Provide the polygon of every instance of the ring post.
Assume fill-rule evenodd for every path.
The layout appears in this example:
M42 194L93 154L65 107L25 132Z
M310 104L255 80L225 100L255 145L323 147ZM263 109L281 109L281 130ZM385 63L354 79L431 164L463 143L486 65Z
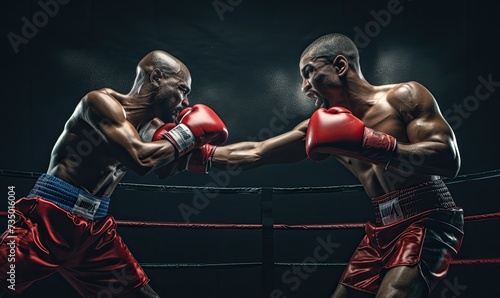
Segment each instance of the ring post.
M267 187L263 187L261 193L261 210L262 232L262 298L268 297L274 289L274 231L273 227L274 223L273 216L273 188Z

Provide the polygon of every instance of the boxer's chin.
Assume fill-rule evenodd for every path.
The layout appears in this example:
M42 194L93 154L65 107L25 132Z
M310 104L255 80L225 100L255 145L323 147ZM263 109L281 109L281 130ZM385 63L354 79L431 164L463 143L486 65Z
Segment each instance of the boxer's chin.
M325 108L329 108L329 105L327 100L323 98L316 98L315 105L316 109Z
M174 115L173 115L169 118L171 119L168 119L170 123L177 123L177 117Z
M331 107L329 102L328 100L323 98L322 100L323 104L322 102L322 107L328 109Z
M177 123L177 118L181 111L181 109L175 109L170 111L166 113L165 112L164 119L161 119L165 121L165 123Z

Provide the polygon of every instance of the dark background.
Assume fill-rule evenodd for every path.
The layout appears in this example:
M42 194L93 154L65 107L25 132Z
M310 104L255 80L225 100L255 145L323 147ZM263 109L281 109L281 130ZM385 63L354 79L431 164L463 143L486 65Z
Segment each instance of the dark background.
M190 103L205 103L218 112L230 131L229 143L267 138L288 131L311 114L314 104L300 93L299 57L304 48L319 36L333 32L341 32L353 38L360 49L362 69L366 79L376 85L414 80L423 84L432 92L455 131L462 158L461 175L499 169L498 143L499 87L493 85L486 100L473 99L481 77L500 83L498 32L498 4L492 0L426 1L422 0L378 1L218 1L230 5L230 10L216 12L213 1L69 1L45 19L41 4L55 1L1 1L2 41L1 169L42 172L47 168L51 149L77 102L89 90L107 86L125 94L131 89L137 62L149 51L162 48L187 64L193 79ZM120 227L119 231L140 263L216 263L261 261L262 238L260 230L217 230L139 229ZM333 159L321 164L307 160L294 164L266 166L232 175L216 169L211 176L185 172L164 182L152 175L142 177L130 172L122 182L196 186L270 186L285 187L357 184L357 180ZM261 297L261 267L213 269L146 269L153 287L163 297ZM371 218L370 202L363 192L274 196L274 223L303 224L348 222L363 222ZM118 219L185 222L178 206L183 203L192 207L195 194L119 190L114 193L110 212ZM363 235L363 230L329 231L275 231L275 257L277 262L301 262L314 255L318 237L331 240L340 246L324 262L346 262ZM445 282L436 287L432 297L500 297L497 285L499 265L453 265ZM214 194L205 208L189 217L190 222L260 223L260 195ZM289 297L330 297L344 267L315 267L296 284L281 278L290 273L291 267L276 267L275 287ZM495 178L449 185L450 190L467 215L498 212L500 208ZM498 220L467 223L460 258L498 258ZM58 275L33 284L22 297L78 297L77 293ZM15 185L17 198L27 194L35 180L2 176L0 180L0 199L7 209L7 186ZM37 31L14 49L8 34L22 35L26 20L33 22L33 16L39 16ZM395 5L398 13L390 13L387 6ZM289 117L274 123L281 112Z

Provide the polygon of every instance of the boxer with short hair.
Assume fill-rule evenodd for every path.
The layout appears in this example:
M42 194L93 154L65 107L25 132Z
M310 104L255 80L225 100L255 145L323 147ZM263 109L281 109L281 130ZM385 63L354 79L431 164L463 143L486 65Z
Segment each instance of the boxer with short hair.
M228 134L225 125L215 112L201 103L189 108L188 95L191 88L191 78L188 68L178 59L163 51L156 50L147 54L138 64L136 77L131 91L126 95L108 88L91 91L80 100L53 148L48 169L37 181L30 194L16 202L17 221L13 230L7 230L0 239L0 284L8 293L19 294L36 281L58 272L85 298L130 296L160 297L148 284L149 279L118 234L114 217L107 213L110 198L115 188L129 169L141 175L160 169L205 144L220 145L227 139ZM7 282L9 247L7 243L10 235L16 235L16 282L14 288ZM144 142L140 136L152 120L157 118L167 122L175 118L175 123L157 127L154 142Z
M455 204L440 176L455 177L460 169L460 157L454 133L443 117L433 96L425 87L415 81L378 86L371 85L362 75L358 51L353 41L342 34L335 33L320 37L305 49L300 59L299 69L303 79L302 90L310 98L314 100L317 109L310 118L304 121L288 132L260 142L242 142L204 150L211 155L203 155L196 161L191 159L191 164L206 165L212 164L217 167L226 168L228 164L247 169L269 164L296 162L308 157L313 160L320 161L333 156L358 178L373 203L376 221L366 224L366 235L353 255L332 297L425 297L446 274L451 260L458 252L463 236L463 210Z

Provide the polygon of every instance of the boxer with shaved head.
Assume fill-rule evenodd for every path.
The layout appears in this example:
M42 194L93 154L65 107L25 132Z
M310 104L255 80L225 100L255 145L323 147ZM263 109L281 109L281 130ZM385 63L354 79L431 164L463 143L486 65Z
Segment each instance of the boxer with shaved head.
M107 213L111 194L129 169L141 175L158 170L206 144L219 145L225 141L228 135L225 125L215 112L205 105L200 104L189 107L188 96L191 89L191 78L188 68L178 59L163 51L156 50L149 53L138 63L135 81L129 93L123 94L109 88L90 91L77 104L52 150L48 169L37 181L30 193L16 202L17 222L0 237L0 284L8 293L19 294L34 282L57 272L63 276L82 297L102 297L135 296L160 297L148 284L149 279L118 234L114 218ZM16 261L16 281L14 286L8 282L9 250L8 240L11 235L16 235L15 257ZM153 119L159 119L166 124L157 127L148 141L143 141L144 135Z

